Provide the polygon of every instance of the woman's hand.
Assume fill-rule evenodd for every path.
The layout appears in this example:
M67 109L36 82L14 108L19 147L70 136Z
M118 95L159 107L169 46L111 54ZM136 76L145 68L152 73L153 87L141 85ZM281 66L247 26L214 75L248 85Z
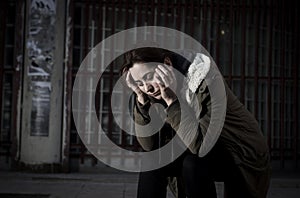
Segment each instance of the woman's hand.
M129 88L134 92L135 92L137 96L138 102L142 104L142 105L146 103L147 99L146 95L143 93L133 80L133 79L129 71L128 71L126 75L126 83Z
M177 98L176 93L173 91L175 91L177 87L177 83L176 79L172 66L164 65L158 65L158 66L155 70L155 71L157 75L158 84L159 86L162 98L167 104L169 107Z

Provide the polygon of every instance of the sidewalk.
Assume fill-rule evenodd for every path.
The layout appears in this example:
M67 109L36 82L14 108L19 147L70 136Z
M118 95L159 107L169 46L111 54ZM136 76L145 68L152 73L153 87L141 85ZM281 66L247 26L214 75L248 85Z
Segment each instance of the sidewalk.
M46 197L54 198L92 198L96 197L105 198L132 198L136 197L137 179L137 174L129 173L82 173L60 174L41 174L14 172L0 172L0 198L48 198ZM296 198L300 197L300 178L295 177L293 178L285 178L282 176L272 179L270 188L268 198ZM221 198L223 187L222 183L217 183L218 195ZM169 191L168 193L168 198L173 197Z

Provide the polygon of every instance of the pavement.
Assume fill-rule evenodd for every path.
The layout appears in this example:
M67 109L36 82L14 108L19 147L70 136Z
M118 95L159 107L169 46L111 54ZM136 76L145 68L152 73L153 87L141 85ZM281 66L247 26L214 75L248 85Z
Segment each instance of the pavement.
M136 197L137 182L138 175L134 173L116 172L99 172L91 173L93 172L70 173L69 174L63 173L47 174L18 172L4 171L0 171L0 198L82 198L93 198L97 197L102 198L132 198ZM268 196L268 198L300 198L300 177L292 173L290 174L276 175L272 178ZM223 183L217 183L218 198L223 198ZM172 194L168 191L167 198L173 198Z

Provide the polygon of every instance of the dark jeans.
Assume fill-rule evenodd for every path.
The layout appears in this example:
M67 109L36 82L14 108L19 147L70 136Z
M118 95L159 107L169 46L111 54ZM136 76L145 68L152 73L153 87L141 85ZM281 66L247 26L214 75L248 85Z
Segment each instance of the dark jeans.
M173 162L166 166L156 170L140 173L138 188L138 198L166 198L166 190L168 183L167 177L172 176L178 176L183 178L185 193L188 198L217 198L214 181L225 181L227 198L238 198L245 197L246 192L245 183L232 159L221 145L218 142L214 147L205 157L201 158L196 155L189 152L186 152Z

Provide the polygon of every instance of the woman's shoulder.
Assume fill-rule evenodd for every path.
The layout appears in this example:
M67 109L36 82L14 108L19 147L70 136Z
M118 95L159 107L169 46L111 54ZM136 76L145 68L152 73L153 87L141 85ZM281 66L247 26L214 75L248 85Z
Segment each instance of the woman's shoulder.
M195 57L193 61L189 67L186 75L189 89L190 89L194 94L201 84L202 84L204 87L206 83L203 83L205 78L206 78L208 73L209 73L211 66L211 62L209 57L203 54L199 53L195 56Z

